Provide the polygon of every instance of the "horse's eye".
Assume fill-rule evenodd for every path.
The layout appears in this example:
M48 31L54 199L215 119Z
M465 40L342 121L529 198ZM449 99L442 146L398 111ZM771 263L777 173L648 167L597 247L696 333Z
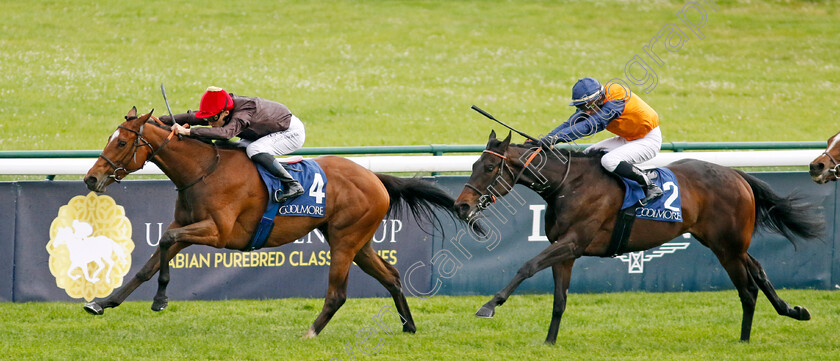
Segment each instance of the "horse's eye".
M128 143L125 141L120 140L119 142L118 140L118 147L123 147Z
M488 165L485 167L487 172L490 172L494 170L495 169L495 165Z

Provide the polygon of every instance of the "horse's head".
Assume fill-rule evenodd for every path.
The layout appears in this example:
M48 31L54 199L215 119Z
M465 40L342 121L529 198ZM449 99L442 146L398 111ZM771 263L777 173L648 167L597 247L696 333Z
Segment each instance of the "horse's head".
M495 197L501 197L507 194L512 186L512 174L507 163L507 151L510 144L511 136L510 132L504 140L498 140L494 131L492 131L485 149L477 161L473 164L472 173L462 192L456 200L454 206L459 218L468 221L474 218L478 212L488 207L490 202L495 202Z
M84 182L91 191L104 192L106 187L114 182L118 182L129 174L142 168L152 152L151 145L143 137L143 128L146 122L151 116L153 111L138 117L136 107L132 108L125 117L126 121L119 125L114 133L110 136L106 145L95 164L91 167L84 178Z
M809 172L813 180L817 183L822 184L831 181L837 181L840 164L837 160L840 160L840 133L836 134L828 140L828 146L824 152L810 163L810 168Z

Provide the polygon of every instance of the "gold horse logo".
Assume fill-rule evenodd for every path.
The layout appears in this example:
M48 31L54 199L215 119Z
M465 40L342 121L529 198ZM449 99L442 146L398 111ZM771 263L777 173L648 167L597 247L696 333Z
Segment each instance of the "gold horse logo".
M131 223L125 216L124 208L116 204L113 199L107 196L98 196L92 192L85 196L73 197L68 204L60 208L58 216L53 222L50 229L50 240L46 247L50 255L49 263L50 271L56 278L57 286L65 290L69 296L89 301L95 298L108 296L114 289L120 286L131 265L131 253L134 247L131 237Z

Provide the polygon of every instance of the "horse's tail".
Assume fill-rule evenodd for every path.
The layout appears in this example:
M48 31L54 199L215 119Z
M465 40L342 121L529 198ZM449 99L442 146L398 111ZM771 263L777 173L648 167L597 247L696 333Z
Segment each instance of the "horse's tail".
M455 199L433 183L419 178L403 178L377 173L376 174L389 193L390 203L388 214L398 216L406 206L422 229L423 220L431 221L434 228L442 230L442 222L435 209L443 210L453 219L463 223L457 216L454 206ZM477 232L484 233L476 223L472 225Z
M783 235L795 246L794 235L806 239L823 239L825 232L825 220L813 211L817 207L803 201L803 197L791 194L786 197L780 196L773 192L769 184L742 171L737 171L748 183L752 189L755 199L756 207L756 218L755 222L756 228L764 228Z

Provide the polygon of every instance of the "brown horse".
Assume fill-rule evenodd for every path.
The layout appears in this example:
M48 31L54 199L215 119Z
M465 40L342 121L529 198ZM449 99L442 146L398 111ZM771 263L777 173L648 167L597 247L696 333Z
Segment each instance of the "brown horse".
M555 284L553 312L546 343L554 343L565 307L572 267L576 259L582 256L605 256L625 191L619 180L600 166L600 156L520 145L510 144L510 134L505 140L497 140L493 131L483 153L473 166L473 173L454 206L463 220L471 220L497 196L505 196L514 184L522 184L536 191L547 202L545 233L551 243L546 249L523 265L509 284L478 310L476 316L489 318L494 315L496 307L504 303L521 282L543 269L552 267ZM739 171L698 160L681 160L667 166L676 176L680 190L683 222L664 222L637 219L632 230L626 252L646 250L663 244L686 232L690 233L702 244L711 249L725 269L738 291L743 310L741 341L749 340L758 289L762 290L779 314L799 320L810 320L810 313L803 307L792 307L778 296L758 261L747 253L754 229L758 226L783 234L793 243L794 236L817 238L823 234L824 222L817 216L812 216L796 197L778 197L763 181Z
M167 305L166 288L170 278L169 262L179 251L192 244L239 250L246 249L270 198L256 168L242 149L225 149L191 138L175 138L170 127L154 122L151 113L138 117L133 107L109 140L100 157L83 179L89 190L102 193L108 185L143 167L149 161L157 165L178 187L174 219L162 236L157 251L130 281L105 300L91 302L84 306L89 313L101 315L106 308L119 306L139 285L151 278L159 270L158 289L151 307L156 311L163 310ZM325 217L276 217L265 247L274 247L292 242L317 228L327 238L331 251L328 288L322 310L304 336L313 337L319 333L345 301L348 275L352 262L381 283L391 294L402 319L404 332L415 332L416 328L403 293L398 271L376 254L370 242L382 220L391 211L406 205L419 222L423 218L440 223L432 209L439 208L452 212L453 198L431 183L418 179L404 179L371 172L344 157L324 156L315 159L327 176Z
M810 163L809 173L815 183L821 184L838 180L838 172L840 172L840 163L837 162L840 160L840 132L828 139L828 144L826 150L819 156Z

